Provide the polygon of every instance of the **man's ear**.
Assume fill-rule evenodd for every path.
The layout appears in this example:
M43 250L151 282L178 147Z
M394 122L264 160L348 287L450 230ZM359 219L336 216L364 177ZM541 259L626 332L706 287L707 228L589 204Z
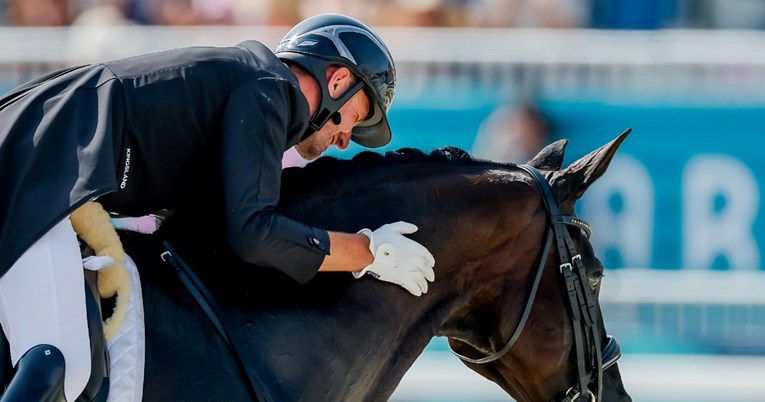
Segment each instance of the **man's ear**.
M327 69L327 79L329 95L333 98L337 98L343 94L352 84L352 74L348 68L339 66L329 66Z

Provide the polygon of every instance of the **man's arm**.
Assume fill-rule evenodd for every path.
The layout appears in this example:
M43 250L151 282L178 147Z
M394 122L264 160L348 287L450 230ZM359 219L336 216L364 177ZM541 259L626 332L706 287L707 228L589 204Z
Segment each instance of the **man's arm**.
M334 271L353 272L358 272L372 263L374 259L369 247L370 239L361 234L354 234L329 231L330 245L330 254L326 256L319 269L320 272L330 272Z

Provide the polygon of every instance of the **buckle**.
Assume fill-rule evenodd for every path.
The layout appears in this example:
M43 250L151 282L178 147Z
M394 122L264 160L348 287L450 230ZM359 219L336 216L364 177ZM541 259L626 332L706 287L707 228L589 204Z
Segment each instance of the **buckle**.
M572 265L571 263L564 263L560 265L559 268L560 273L562 273L564 269L565 268L566 268L570 271L572 271L573 270Z
M576 402L579 400L582 395L580 391L576 390L575 387L571 387L566 393L565 396L567 401ZM597 402L596 400L596 396L593 394L591 390L587 389L587 394L589 402ZM572 396L572 392L574 392L573 394Z
M573 265L571 265L577 261L575 260L579 260L581 264L582 259L580 254L576 254L578 255L573 256L570 261L571 262L567 263L560 264L559 269L560 273L562 273L564 268L566 268L570 271L573 271Z

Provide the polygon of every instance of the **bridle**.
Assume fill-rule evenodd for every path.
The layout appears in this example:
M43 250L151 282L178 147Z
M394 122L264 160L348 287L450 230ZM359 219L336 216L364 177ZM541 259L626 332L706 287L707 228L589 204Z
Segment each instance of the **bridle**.
M527 302L519 323L509 340L501 349L488 356L475 359L461 355L449 346L450 350L463 361L475 364L485 364L499 359L512 348L523 330L530 313L554 236L560 261L559 270L565 283L569 309L573 323L577 370L577 382L565 392L560 402L588 401L593 402L600 401L602 393L602 375L604 371L614 365L621 355L620 347L614 336L607 336L608 342L602 350L601 343L595 323L595 311L596 305L595 296L589 285L585 267L566 226L572 226L584 231L587 237L591 237L591 229L587 223L576 217L568 215L562 215L548 182L536 168L528 165L517 166L530 174L541 192L545 207L550 218L545 237L545 245L541 253L534 280ZM597 381L597 391L595 394L588 388L593 379Z

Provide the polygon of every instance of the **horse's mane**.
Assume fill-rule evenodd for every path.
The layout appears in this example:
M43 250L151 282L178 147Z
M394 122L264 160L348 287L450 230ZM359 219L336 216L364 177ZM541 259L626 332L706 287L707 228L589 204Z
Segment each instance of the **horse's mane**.
M303 170L307 172L317 171L321 173L332 173L338 171L347 171L347 169L357 167L372 167L389 166L395 164L431 162L466 162L475 160L468 152L460 148L452 146L446 146L432 150L428 153L416 148L401 148L397 150L383 153L372 151L363 151L357 154L350 159L343 159L331 156L325 156L320 158L306 166Z
M283 190L287 193L298 190L294 187L304 186L311 183L319 183L333 177L343 177L347 178L355 174L365 174L370 169L385 168L410 164L431 163L444 163L452 165L481 164L489 164L496 165L500 163L475 158L466 151L458 147L452 146L443 146L427 152L416 148L407 147L382 153L368 150L360 152L350 159L344 159L333 156L323 156L302 168L288 168L284 170Z

